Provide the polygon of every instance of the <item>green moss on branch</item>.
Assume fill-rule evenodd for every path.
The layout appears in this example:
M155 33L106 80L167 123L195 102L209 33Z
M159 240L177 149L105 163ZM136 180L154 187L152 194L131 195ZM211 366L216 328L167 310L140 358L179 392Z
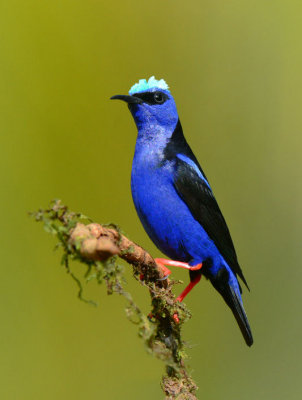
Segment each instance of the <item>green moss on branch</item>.
M95 280L100 284L106 284L108 294L118 293L127 299L126 314L129 320L138 325L138 334L143 340L147 351L163 361L166 367L166 373L162 381L162 387L167 399L190 400L197 399L195 394L197 387L189 375L184 362L185 356L184 344L181 335L181 328L184 322L190 318L190 313L183 303L175 302L175 297L171 290L176 281L160 280L164 275L161 268L145 250L127 238L116 225L101 225L93 222L83 214L72 212L58 200L52 202L47 209L43 209L31 214L35 219L42 222L46 231L56 236L58 240L57 246L63 249L62 263L79 288L78 295L81 300L94 304L91 300L86 300L83 296L83 284ZM150 294L152 307L151 311L152 319L142 312L131 296L124 288L125 280L122 266L118 264L119 257L132 265L134 276L139 283L147 288ZM82 278L75 276L70 267L70 261L77 260L81 262L85 268ZM176 323L173 316L176 312L181 323Z

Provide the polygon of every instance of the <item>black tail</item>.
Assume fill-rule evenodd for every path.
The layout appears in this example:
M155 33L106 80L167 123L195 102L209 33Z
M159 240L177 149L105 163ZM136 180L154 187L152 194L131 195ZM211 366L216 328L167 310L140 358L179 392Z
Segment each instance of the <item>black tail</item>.
M234 316L236 319L243 336L247 345L250 346L253 344L253 339L252 334L246 314L242 304L242 302L239 296L235 291L225 279L219 280L221 279L216 279L211 281L213 285L220 294L221 294L225 301L232 311Z

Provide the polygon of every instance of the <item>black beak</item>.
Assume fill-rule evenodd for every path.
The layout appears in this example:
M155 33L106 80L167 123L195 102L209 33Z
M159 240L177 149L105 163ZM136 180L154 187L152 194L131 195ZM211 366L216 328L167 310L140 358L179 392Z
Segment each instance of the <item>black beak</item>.
M110 99L114 100L115 99L121 100L127 102L129 104L140 104L144 101L143 100L137 97L128 95L114 95L116 96L112 96Z

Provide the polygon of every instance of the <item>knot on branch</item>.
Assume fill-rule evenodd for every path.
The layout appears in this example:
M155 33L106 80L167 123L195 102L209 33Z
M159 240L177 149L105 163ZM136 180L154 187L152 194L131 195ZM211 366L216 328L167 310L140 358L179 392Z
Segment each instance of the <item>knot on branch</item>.
M104 261L113 256L120 254L120 250L118 246L114 237L113 231L111 230L111 234L112 238L108 237L109 229L105 230L101 225L94 223L87 225L81 224L83 223L78 223L75 228L71 231L70 236L70 243L76 247L80 246L80 251L83 257L91 260L98 261Z
M161 280L164 276L164 272L161 266L156 263L149 253L148 253L140 246L133 242L125 236L117 229L94 223L86 225L82 223L77 223L74 229L70 230L70 237L69 242L80 252L81 256L87 259L97 261L105 261L111 257L117 255L129 263L136 267L136 271L144 276L144 281L151 281L155 282L157 286L166 288L169 284L165 280Z

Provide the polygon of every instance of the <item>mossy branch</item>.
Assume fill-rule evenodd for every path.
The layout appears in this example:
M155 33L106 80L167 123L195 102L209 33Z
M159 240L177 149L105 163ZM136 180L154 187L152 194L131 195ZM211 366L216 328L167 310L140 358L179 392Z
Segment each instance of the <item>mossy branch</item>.
M62 262L68 272L77 284L79 289L78 296L81 300L96 304L83 298L83 283L95 280L106 285L108 294L117 293L125 297L127 301L126 314L129 320L138 325L138 334L143 339L147 351L163 361L166 367L166 373L163 377L161 385L167 399L190 400L197 399L195 393L198 388L188 373L184 360L186 356L181 335L181 328L184 322L190 318L190 314L183 303L176 302L172 289L173 285L179 282L168 280L161 280L164 274L161 268L143 248L128 239L116 225L102 225L95 223L85 216L79 213L70 212L67 206L63 205L59 199L51 203L48 209L42 210L31 214L36 220L44 223L45 230L57 236L58 242L57 247L61 246L63 250ZM135 303L130 293L124 290L125 279L123 273L123 267L117 264L118 256L133 266L133 274L137 281L148 289L151 297L152 308L149 316L145 315ZM81 279L74 275L70 267L70 260L79 260L86 268ZM176 323L173 316L177 312L180 322Z

